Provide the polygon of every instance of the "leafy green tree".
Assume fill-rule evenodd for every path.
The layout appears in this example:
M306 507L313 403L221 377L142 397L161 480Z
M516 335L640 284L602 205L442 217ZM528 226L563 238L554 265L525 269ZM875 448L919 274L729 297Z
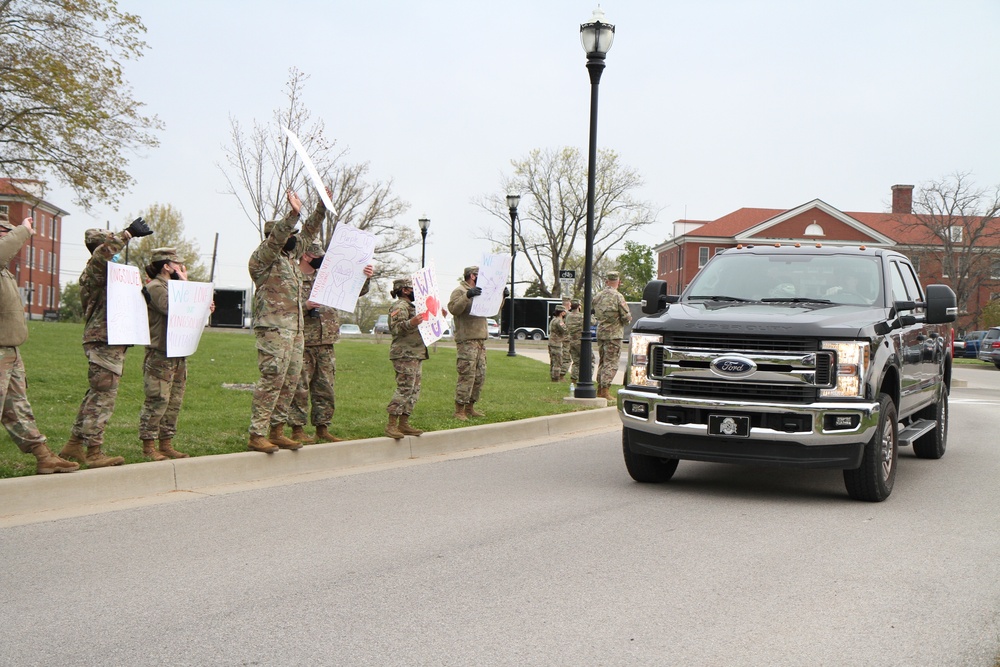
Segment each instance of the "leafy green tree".
M77 203L87 209L98 201L112 203L134 182L126 170L128 154L159 144L152 132L163 127L156 117L142 114L143 104L133 99L132 90L123 76L122 60L139 59L147 45L141 38L146 29L138 16L119 11L116 0L0 0L0 173L11 178L41 180L51 174L74 190Z
M80 286L78 282L74 281L68 283L63 289L60 298L60 304L59 317L60 321L73 322L78 322L82 321L83 315L83 310L80 292Z
M987 304L982 310L982 318L981 320L985 328L1000 326L1000 299L994 299Z
M651 247L632 241L625 241L625 250L617 259L617 268L621 275L620 291L625 297L627 301L640 301L646 284L654 277L654 264L653 251Z
M127 259L128 263L139 267L145 276L145 268L151 261L153 249L163 247L174 247L188 271L188 279L192 281L205 282L209 281L209 274L201 262L197 243L186 239L184 235L183 215L171 205L154 203L137 214L144 218L154 233L149 236L130 240L127 251ZM128 216L130 221L136 216Z

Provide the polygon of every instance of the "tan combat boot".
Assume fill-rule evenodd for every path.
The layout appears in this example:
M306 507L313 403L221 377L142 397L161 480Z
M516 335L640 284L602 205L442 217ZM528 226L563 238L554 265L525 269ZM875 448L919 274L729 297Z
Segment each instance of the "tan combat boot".
M85 463L86 459L86 453L81 440L75 437L71 436L69 440L60 452L59 457L67 460L71 460L81 464Z
M303 444L312 444L317 441L308 435L304 430L302 425L292 425L292 432L290 438Z
M150 459L153 461L160 461L167 460L168 457L156 450L153 439L142 439L142 455L146 458Z
M114 466L120 465L124 463L124 458L120 456L108 456L103 453L100 445L88 445L85 458L85 462L88 468L96 468Z
M486 416L485 414L475 410L474 406L474 402L470 402L466 407L465 413L467 416L477 418Z
M420 436L425 431L414 427L409 424L409 414L404 414L399 416L398 427L398 431L403 434L406 435Z
M467 421L467 418L465 410L466 408L465 404L455 402L455 412L453 416L456 419L462 421Z
M172 438L159 439L159 452L163 455L172 459L188 458L189 454L177 451L172 446Z
M248 448L250 451L254 451L271 454L277 451L280 448L272 443L262 435L255 434L251 434L248 443Z
M288 438L283 434L284 424L278 424L271 427L270 432L267 439L273 444L282 449L296 450L302 447L302 443Z
M390 414L388 417L388 423L384 432L386 436L396 439L401 439L404 437L404 433L399 430L398 426L399 416Z
M79 470L79 464L65 460L57 456L44 444L34 445L31 452L37 458L36 474L43 474L71 472Z
M342 442L344 439L339 438L330 433L327 425L318 425L316 428L316 441L325 443Z

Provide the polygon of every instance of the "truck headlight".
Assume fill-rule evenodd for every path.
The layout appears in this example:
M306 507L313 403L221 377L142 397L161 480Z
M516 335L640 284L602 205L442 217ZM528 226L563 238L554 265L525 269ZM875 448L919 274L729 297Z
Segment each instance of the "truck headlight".
M658 335L643 334L632 332L630 338L630 347L628 363L627 385L658 387L658 381L648 379L649 357L649 348L651 344L662 342L662 336Z
M835 379L835 386L831 389L822 389L820 393L822 397L843 398L858 398L864 396L864 380L867 374L870 361L870 346L869 342L853 341L823 341L821 345L822 349L835 351L836 356Z

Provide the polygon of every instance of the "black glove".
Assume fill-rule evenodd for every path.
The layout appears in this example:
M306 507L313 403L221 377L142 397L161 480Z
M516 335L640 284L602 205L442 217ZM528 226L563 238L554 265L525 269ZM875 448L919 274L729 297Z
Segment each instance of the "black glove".
M505 287L503 291L503 298L507 298L510 296L510 292L509 288Z
M140 217L132 221L132 222L127 229L132 238L137 238L147 236L153 234L153 232L145 221Z
M482 291L481 287L476 286L471 288L467 290L466 295L468 298L472 298L481 295Z

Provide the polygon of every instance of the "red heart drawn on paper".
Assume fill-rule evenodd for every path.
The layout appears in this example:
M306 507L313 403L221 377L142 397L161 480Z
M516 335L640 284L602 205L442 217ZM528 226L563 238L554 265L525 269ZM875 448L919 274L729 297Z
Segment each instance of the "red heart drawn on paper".
M433 315L437 316L440 311L440 302L437 297L431 295L426 298L426 306L428 311Z

